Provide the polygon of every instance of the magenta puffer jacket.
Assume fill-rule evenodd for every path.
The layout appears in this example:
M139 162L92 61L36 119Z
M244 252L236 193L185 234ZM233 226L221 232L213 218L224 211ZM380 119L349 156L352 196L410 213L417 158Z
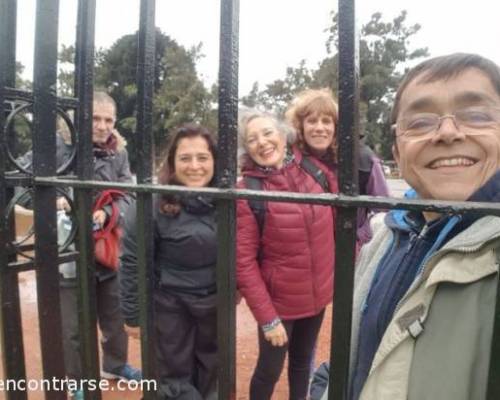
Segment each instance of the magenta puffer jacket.
M266 202L265 222L261 239L257 221L246 200L238 200L237 205L237 280L238 288L245 299L259 325L266 324L278 317L284 320L292 320L316 315L328 304L332 301L334 268L334 214L331 207L317 205L277 202ZM256 167L243 169L243 176L253 176L262 178L262 189L270 191L285 191L307 193L323 193L321 186L300 167L301 152L294 151L295 158L280 170L265 171ZM245 188L244 179L237 184L241 188ZM336 184L334 188L330 191L336 192Z

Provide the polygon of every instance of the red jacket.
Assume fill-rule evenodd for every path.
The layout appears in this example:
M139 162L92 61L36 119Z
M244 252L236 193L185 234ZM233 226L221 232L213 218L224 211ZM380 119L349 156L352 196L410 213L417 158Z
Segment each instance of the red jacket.
M266 202L265 222L261 239L257 221L246 200L238 200L237 205L237 279L238 287L257 321L260 325L268 323L279 316L283 320L297 319L316 315L332 300L333 292L334 257L334 215L330 206L277 202ZM323 193L322 187L312 177L300 168L300 160L302 156L299 151L294 150L295 159L280 170L273 170L267 173L256 167L243 169L243 176L253 176L262 178L262 189L270 191L283 191L307 193ZM336 192L337 187L334 179L329 179L332 191ZM261 264L258 260L259 247L261 247ZM237 186L245 187L243 179Z

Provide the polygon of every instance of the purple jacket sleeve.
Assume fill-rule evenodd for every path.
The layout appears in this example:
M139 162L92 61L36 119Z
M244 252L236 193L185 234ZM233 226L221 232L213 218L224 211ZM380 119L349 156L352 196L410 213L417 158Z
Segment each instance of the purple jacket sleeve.
M387 184L379 158L373 157L373 163L367 185L366 191L368 195L374 196L389 197L389 192ZM358 223L357 234L358 242L361 246L366 243L371 239L372 235L370 224L369 225L371 214L381 211L376 209L368 209L360 208L358 211Z

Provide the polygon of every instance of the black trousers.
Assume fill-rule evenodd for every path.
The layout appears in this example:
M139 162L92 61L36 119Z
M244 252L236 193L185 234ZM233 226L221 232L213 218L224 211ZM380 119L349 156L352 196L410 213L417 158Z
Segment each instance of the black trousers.
M288 337L288 343L282 347L274 346L266 340L260 327L258 328L259 344L259 355L256 367L250 385L250 400L264 400L271 399L275 385L281 374L287 351L289 357L288 364L289 400L303 400L307 398L310 374L310 364L312 355L324 315L324 310L317 315L303 319L282 321Z
M127 362L128 350L128 337L124 329L124 320L121 312L118 279L117 275L102 281L96 280L96 302L98 323L102 336L101 342L102 352L102 367L104 371L111 371L122 366ZM77 289L75 285L60 287L60 292L64 356L67 376L73 379L79 379L83 377L82 372L80 353L80 346L77 311Z
M199 398L197 397L188 397L187 391L191 390L205 399L214 396L216 392L217 364L217 341L216 294L200 296L167 292L160 289L155 291L155 315L157 358L158 374L161 384L177 388L181 387L185 397L180 396L172 396L172 398ZM172 389L171 392L178 392L178 389Z

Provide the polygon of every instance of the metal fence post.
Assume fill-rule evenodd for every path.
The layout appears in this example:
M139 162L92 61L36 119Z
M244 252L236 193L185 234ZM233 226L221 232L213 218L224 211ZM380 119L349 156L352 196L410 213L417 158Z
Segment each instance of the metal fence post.
M235 245L236 233L236 205L234 200L217 200L218 247L217 260L217 284L218 354L219 358L218 389L220 399L235 399L236 393L235 339L236 321L235 299L236 283L235 273L236 257ZM236 181L236 161L238 98L238 66L239 0L221 0L220 49L219 72L219 112L218 116L219 132L218 155L216 168L218 188L233 188Z
M0 331L3 370L5 377L18 381L26 378L19 291L18 272L8 268L9 262L15 260L16 256L7 252L8 243L16 238L13 221L8 219L6 213L6 208L13 195L13 188L8 186L5 174L8 166L7 155L7 138L4 131L6 111L5 107L5 87L15 88L16 39L17 0L0 0L0 51L0 244L1 248L0 257ZM7 400L27 400L27 392L19 391L6 392Z
M87 379L100 379L100 371L97 342L96 293L95 277L94 246L91 226L92 192L87 190L75 189L76 214L79 228L76 243L76 247L79 252L77 273L78 293L79 338L80 336L82 370ZM78 134L76 172L79 179L92 179L94 175L94 163L92 151L93 84L94 58L94 44L96 4L95 0L79 0L78 5L76 50L75 57L75 96L80 100L76 114L76 126ZM87 399L100 400L102 396L100 390L87 391L85 387Z
M54 377L62 380L65 374L63 354L60 350L62 346L61 321L59 294L59 275L57 263L58 253L55 203L56 199L56 188L35 186L34 195L35 258L37 281L37 300L39 308L39 318L43 373L43 377L50 380ZM54 176L56 172L56 160L52 153L56 146L56 103L58 23L59 0L37 1L36 16L34 81L33 86L33 170L35 176ZM61 400L66 399L66 392L50 388L46 393L46 399Z
M352 196L358 195L358 116L359 90L358 86L359 70L358 40L356 26L355 0L339 0L339 128L338 132L339 150L339 188L341 193ZM330 360L331 369L329 389L329 399L347 399L349 370L352 309L352 302L356 246L357 208L353 207L337 207L335 274L332 337L332 346Z
M137 183L152 183L153 168L153 152L154 146L152 128L153 102L155 69L155 41L156 37L155 20L155 0L141 0L140 21L138 52L137 86L138 90L137 117ZM154 284L153 255L153 205L151 192L138 193L137 200L137 253L138 269L140 313L142 369L145 380L157 378L156 367L156 351L155 344L153 288ZM152 391L143 393L146 400L152 400L156 398L156 394Z

